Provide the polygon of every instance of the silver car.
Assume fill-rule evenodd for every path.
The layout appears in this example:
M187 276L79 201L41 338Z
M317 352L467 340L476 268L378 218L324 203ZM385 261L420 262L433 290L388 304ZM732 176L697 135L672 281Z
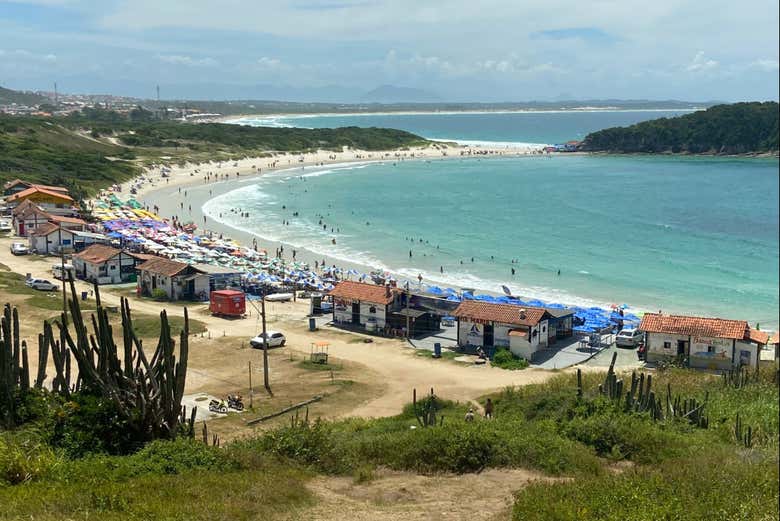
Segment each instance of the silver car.
M618 333L616 337L615 342L618 347L623 347L634 348L644 341L644 333L636 329L624 329Z

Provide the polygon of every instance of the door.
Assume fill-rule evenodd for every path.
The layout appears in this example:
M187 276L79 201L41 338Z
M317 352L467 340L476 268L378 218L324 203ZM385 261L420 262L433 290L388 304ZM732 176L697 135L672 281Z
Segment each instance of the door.
M682 340L678 340L677 343L677 355L679 356L683 356L686 354L687 342L687 341Z
M19 235L21 236L25 236L25 225L24 221L20 221L19 224Z
M360 323L360 304L358 303L353 303L352 306L352 324L356 325Z
M483 341L483 347L488 348L493 347L494 341L494 328L492 324L487 324L484 326Z

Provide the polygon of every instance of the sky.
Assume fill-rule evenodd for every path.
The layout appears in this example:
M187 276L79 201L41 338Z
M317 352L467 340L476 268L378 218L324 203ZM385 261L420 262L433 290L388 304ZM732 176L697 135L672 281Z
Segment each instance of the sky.
M0 0L0 85L10 88L51 91L55 80L61 92L117 94L153 98L159 84L162 98L235 99L285 99L293 101L356 101L381 84L416 89L443 101L518 101L572 99L636 99L704 101L778 100L778 28L780 24L777 0L708 1L648 0L293 0L214 1L124 0Z

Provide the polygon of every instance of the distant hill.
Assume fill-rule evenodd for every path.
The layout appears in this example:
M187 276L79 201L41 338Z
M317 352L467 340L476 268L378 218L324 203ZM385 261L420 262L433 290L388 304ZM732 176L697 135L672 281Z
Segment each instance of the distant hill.
M581 149L587 151L599 151L619 153L653 153L738 154L778 152L778 133L779 107L777 102L750 102L717 105L704 110L673 118L662 118L643 122L627 127L608 128L589 134L583 141Z
M30 92L17 91L0 87L0 105L6 105L15 104L32 106L41 104L49 101L47 97Z
M430 103L442 100L439 96L431 92L421 89L388 85L382 85L366 93L362 98L363 101L374 103Z

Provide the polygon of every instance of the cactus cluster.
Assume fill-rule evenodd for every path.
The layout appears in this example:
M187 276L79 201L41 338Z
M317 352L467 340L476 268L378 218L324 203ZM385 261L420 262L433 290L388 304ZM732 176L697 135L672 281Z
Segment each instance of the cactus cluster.
M751 374L746 366L741 366L736 369L731 369L722 373L722 377L723 385L727 387L733 387L739 389L744 387L751 382Z
M700 428L707 428L709 424L708 418L704 412L708 397L707 393L702 403L694 398L686 399L672 395L671 386L667 384L665 407L652 387L653 379L652 375L641 373L637 376L636 372L632 372L630 389L624 391L624 383L622 379L618 379L614 369L616 358L616 352L613 357L606 376L604 382L598 386L599 393L616 403L622 403L623 412L648 413L654 421L660 421L676 418L687 421ZM583 393L581 379L581 373L578 368L577 377L577 396L582 397Z
M751 448L753 445L753 432L752 427L748 426L746 430L745 430L739 414L737 412L734 432L737 442L742 443L745 448Z
M101 304L98 285L94 287L96 298L96 313L91 315L92 329L90 333L82 315L74 284L71 279L68 310L63 311L57 324L58 331L56 335L50 322L45 320L42 333L38 335L39 349L39 363L35 386L41 388L45 382L49 351L56 372L51 382L51 391L68 399L72 392L85 391L96 394L113 403L121 416L136 429L141 439L173 438L183 431L192 437L196 409L187 417L186 410L181 404L186 376L188 356L188 313L184 309L184 327L180 336L178 362L175 355L175 342L171 336L166 311L160 313L161 331L157 346L152 357L148 358L133 329L128 299L121 299L122 335L123 340L122 355L114 339L107 311ZM13 421L16 393L29 389L29 372L26 343L19 341L18 311L6 304L2 321L2 335L0 339L0 417L7 425ZM78 370L74 375L70 369L74 361Z
M431 388L429 396L420 402L417 401L417 396L416 389L413 389L413 400L412 404L414 413L419 425L423 427L437 426L437 417L436 415L438 408L433 388ZM443 416L439 418L439 425L443 424Z

